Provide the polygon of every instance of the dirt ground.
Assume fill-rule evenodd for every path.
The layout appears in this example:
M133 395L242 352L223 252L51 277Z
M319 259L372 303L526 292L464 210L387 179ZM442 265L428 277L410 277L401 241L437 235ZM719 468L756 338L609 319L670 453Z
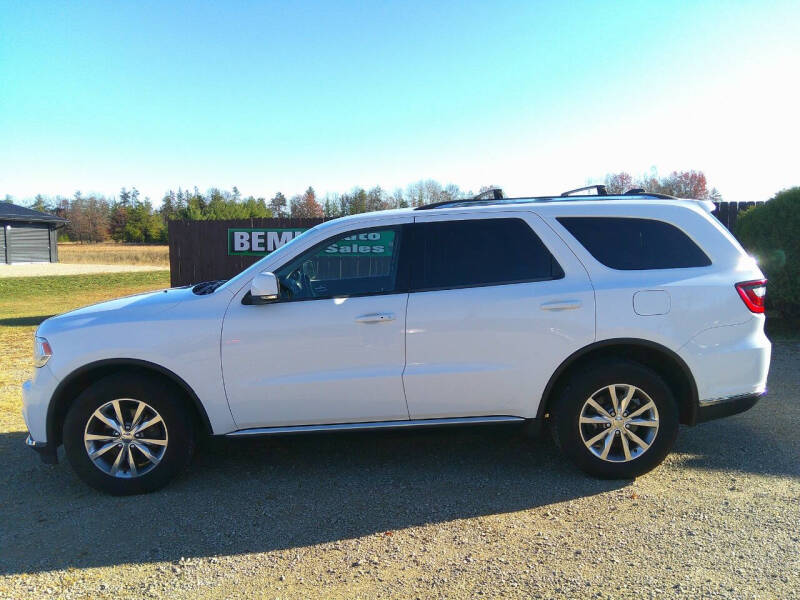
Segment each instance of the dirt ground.
M81 484L66 464L46 466L23 444L24 432L3 422L0 442L0 598L199 598L667 598L799 598L800 586L800 343L776 343L767 397L748 413L681 430L674 453L655 471L635 481L597 481L567 465L546 437L531 441L504 428L314 436L215 442L200 450L190 470L165 490L146 496L119 498L104 496Z

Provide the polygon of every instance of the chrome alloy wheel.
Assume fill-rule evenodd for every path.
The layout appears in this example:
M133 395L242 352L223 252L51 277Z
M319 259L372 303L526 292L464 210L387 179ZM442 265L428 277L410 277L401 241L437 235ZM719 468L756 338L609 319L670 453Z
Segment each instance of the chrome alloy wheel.
M94 465L107 474L119 478L132 478L144 475L158 465L164 456L168 443L168 435L166 425L158 412L147 403L134 399L122 398L109 401L98 408L89 418L84 431L84 442L87 454Z
M638 458L651 446L656 437L659 427L659 417L656 405L646 393L637 387L629 384L612 384L596 391L584 402L579 419L579 429L584 444L593 455L607 462L626 462Z

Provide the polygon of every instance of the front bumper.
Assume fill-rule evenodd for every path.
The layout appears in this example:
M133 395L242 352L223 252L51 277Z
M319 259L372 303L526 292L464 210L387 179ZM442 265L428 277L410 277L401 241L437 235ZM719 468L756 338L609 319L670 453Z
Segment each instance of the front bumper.
M34 369L32 379L24 382L22 386L23 407L22 414L29 433L26 440L26 445L37 452L44 463L49 464L54 464L58 463L57 454L57 446L47 439L47 431L46 422L50 400L57 385L58 381L50 369L49 365Z
M766 390L755 393L743 394L710 403L698 405L695 423L700 423L741 413L753 407L766 392Z
M47 416L50 402L59 382L51 370L49 364L39 368L34 369L31 379L24 382L22 386L22 398L23 402L22 413L27 429L35 443L45 443L50 442L47 435Z
M46 464L58 464L57 452L57 448L42 442L36 442L29 433L25 442L28 447L36 451L39 455L42 461Z

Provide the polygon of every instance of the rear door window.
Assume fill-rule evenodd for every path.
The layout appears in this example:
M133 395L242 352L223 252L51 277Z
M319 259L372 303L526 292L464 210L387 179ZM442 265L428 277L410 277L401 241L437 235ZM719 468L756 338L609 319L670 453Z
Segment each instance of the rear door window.
M418 291L496 285L554 279L564 277L563 271L552 255L529 225L520 218L493 218L419 223L414 225L414 245L418 254L412 265L412 291Z
M619 270L639 270L702 267L710 265L711 261L702 249L680 229L666 222L650 219L615 217L559 217L558 220L596 260L608 267Z

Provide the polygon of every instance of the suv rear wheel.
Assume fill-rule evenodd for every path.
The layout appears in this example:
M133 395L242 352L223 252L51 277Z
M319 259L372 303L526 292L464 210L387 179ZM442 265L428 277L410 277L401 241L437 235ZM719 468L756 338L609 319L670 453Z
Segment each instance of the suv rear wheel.
M99 490L116 495L128 495L153 491L165 485L188 464L194 450L194 435L191 420L186 413L182 399L172 387L155 378L145 375L120 374L107 377L88 387L76 400L69 410L64 424L63 439L67 458L77 473L85 482Z
M591 475L602 478L633 478L648 472L661 463L673 446L678 430L678 408L670 388L656 372L635 362L620 360L612 360L592 365L573 374L550 410L552 436L566 455L580 468Z

